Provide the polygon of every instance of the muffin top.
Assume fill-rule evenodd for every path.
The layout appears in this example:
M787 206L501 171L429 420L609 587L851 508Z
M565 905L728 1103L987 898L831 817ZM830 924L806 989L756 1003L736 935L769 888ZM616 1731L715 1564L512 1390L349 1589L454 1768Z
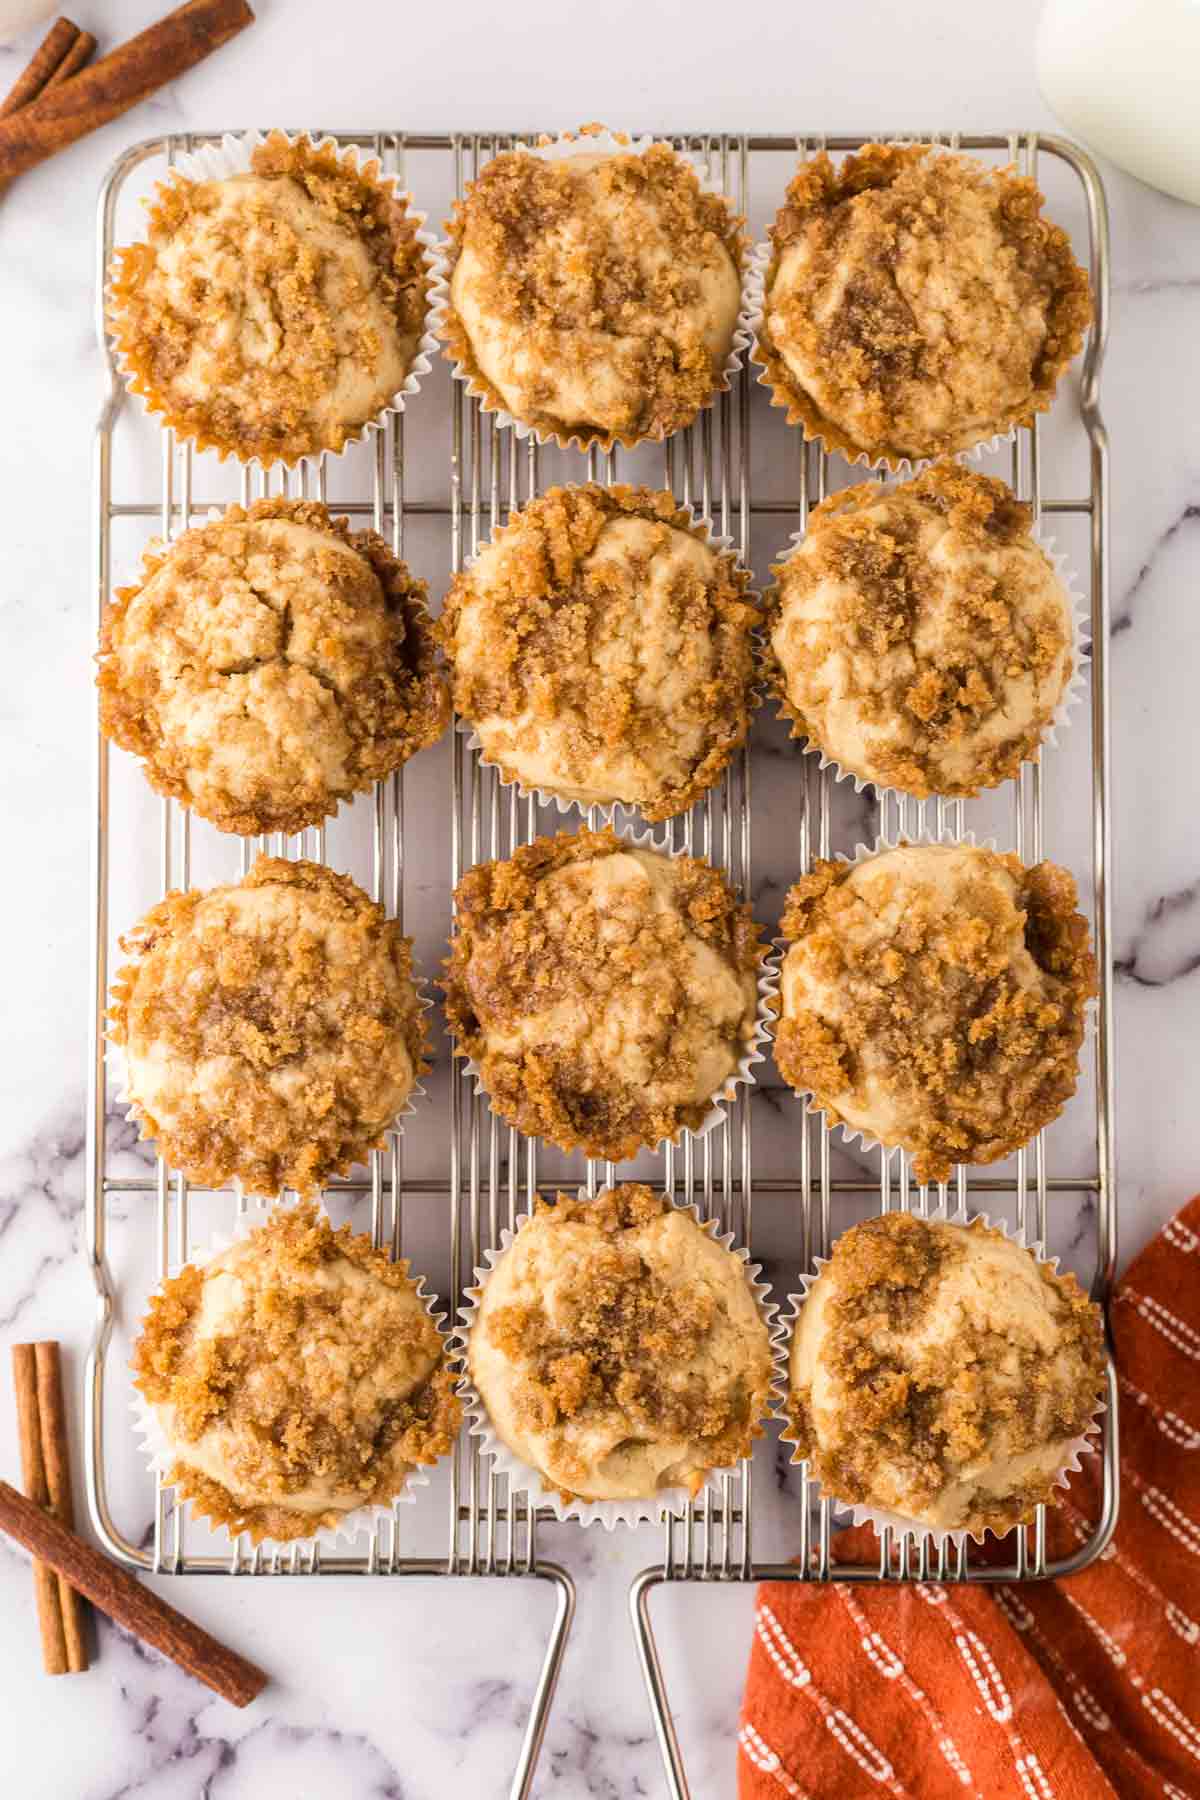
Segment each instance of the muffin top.
M120 943L133 959L118 974L111 993L109 1036L124 1049L127 1088L133 1112L167 1161L197 1183L216 1186L236 1177L249 1193L273 1195L285 1186L307 1195L377 1146L423 1070L425 1026L412 978L411 941L350 879L309 862L261 857L238 884L169 894Z
M537 840L507 860L479 864L456 889L457 923L445 984L447 1017L460 1053L474 1058L494 1109L527 1134L543 1136L561 1148L618 1161L699 1125L735 1075L755 1036L758 928L718 871L699 858L670 856L630 845L611 831L582 831Z
M770 637L776 687L795 730L848 772L865 781L919 795L971 795L1015 775L1023 761L1035 758L1073 671L1071 602L1047 555L1031 537L1031 514L1001 481L946 461L889 491L869 482L844 490L816 507L799 548L778 566Z
M683 1486L695 1494L709 1469L728 1467L749 1451L767 1401L772 1365L769 1336L740 1259L713 1239L714 1224L703 1226L644 1185L627 1184L585 1200L560 1193L553 1205L541 1200L487 1279L469 1340L468 1367L498 1437L567 1500L608 1501L655 1497L661 1490Z
M1031 180L922 145L904 148L872 143L836 168L824 152L800 166L770 233L772 249L757 357L789 418L836 449L894 460L928 457L964 449L1049 407L1059 376L1079 350L1091 313L1087 277L1074 261L1066 233L1041 217L1042 197Z
M304 1205L274 1212L261 1227L201 1265L188 1265L155 1295L133 1354L135 1385L151 1404L171 1449L170 1481L215 1525L280 1542L309 1535L359 1507L390 1502L415 1466L432 1463L449 1449L460 1418L453 1377L443 1358L441 1337L404 1262L394 1263L346 1225L336 1231L315 1207Z
M509 778L587 805L621 802L654 821L681 812L715 781L748 731L753 664L750 634L759 612L744 596L749 579L730 553L717 551L668 492L594 485L551 489L516 515L450 589L437 632L452 664L455 708L475 727L485 756Z
M450 708L425 605L425 590L374 531L355 532L316 502L274 499L239 508L147 553L141 583L119 590L103 621L98 676L101 724L108 737L142 758L151 784L230 832L296 832L335 811L339 801L368 787L442 733Z
M320 149L304 138L292 145L277 131L251 154L251 172L201 182L178 175L159 187L148 217L148 239L116 252L108 292L109 325L141 395L183 435L241 458L288 462L326 450L337 451L401 389L418 351L430 295L426 252L417 237L418 220L378 177L377 163L348 167L331 145Z
M489 161L448 223L454 261L447 335L450 357L462 363L487 401L548 435L606 444L664 438L692 420L720 387L740 308L740 225L725 200L702 191L693 166L667 146L655 145L643 153L609 154L586 149L557 161L514 150Z
M1105 1362L1102 1314L1070 1274L1060 1274L980 1220L966 1226L889 1213L858 1225L840 1237L802 1306L791 1347L789 1417L797 1454L837 1499L894 1513L937 1530L1003 1534L1055 1495L1055 1478L1089 1424L1102 1395Z
M883 851L855 865L821 860L788 894L781 929L793 941L783 960L775 1059L786 1080L799 1091L810 1091L830 1120L911 1153L918 1181L945 1180L955 1162L990 1163L1021 1147L1060 1112L1076 1087L1085 1003L1096 989L1095 964L1070 873L1047 861L1027 868L1016 857L969 845L920 844Z

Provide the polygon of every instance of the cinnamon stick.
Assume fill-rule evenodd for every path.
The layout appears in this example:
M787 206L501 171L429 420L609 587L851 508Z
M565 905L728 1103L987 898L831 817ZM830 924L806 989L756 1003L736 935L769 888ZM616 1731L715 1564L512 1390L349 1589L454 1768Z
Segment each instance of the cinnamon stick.
M60 1348L56 1342L44 1341L34 1345L42 1453L51 1512L70 1529L74 1529L74 1512L70 1473L68 1436L62 1384ZM79 1595L62 1576L58 1576L60 1606L69 1672L84 1672L89 1668L83 1608Z
M246 0L187 0L184 5L71 78L41 92L35 100L0 121L0 182L8 181L119 116L164 85L173 81L254 21L254 15Z
M50 1497L43 1457L38 1405L35 1349L32 1344L15 1344L12 1349L12 1367L17 1406L19 1443L23 1482L31 1503L38 1508L48 1506ZM69 1661L62 1616L60 1588L56 1573L43 1562L35 1560L33 1568L35 1594L45 1672L52 1675L69 1673Z
M59 17L6 97L0 104L0 119L24 108L42 92L82 35L78 27L65 17Z
M97 39L91 33L79 30L74 42L56 69L46 82L45 89L51 89L69 79L89 61L97 46Z
M0 1528L61 1576L109 1617L238 1707L246 1706L262 1691L269 1678L263 1671L221 1643L136 1580L134 1576L80 1538L50 1514L20 1494L6 1482L0 1481Z

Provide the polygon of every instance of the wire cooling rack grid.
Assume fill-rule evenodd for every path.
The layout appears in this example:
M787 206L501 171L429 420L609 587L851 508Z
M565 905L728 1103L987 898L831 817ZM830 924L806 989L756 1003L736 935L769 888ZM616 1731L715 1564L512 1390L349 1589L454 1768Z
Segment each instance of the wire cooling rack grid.
M195 1525L147 1473L120 1407L129 1394L116 1343L135 1324L147 1292L235 1216L235 1196L202 1191L133 1146L106 1065L102 1023L116 935L168 887L237 877L259 851L327 860L356 877L399 918L427 881L429 845L446 843L449 880L438 884L449 926L449 891L465 868L576 822L504 788L454 731L442 752L427 752L329 825L288 839L229 840L147 790L138 771L96 736L87 1219L99 1314L87 1380L87 1474L92 1522L108 1550L129 1565L159 1572L521 1578L548 1586L555 1612L510 1793L529 1794L575 1604L570 1576L538 1554L538 1514L461 1438L447 1472L356 1549L265 1555L239 1543L233 1552ZM413 564L427 563L433 597L506 514L556 479L634 479L664 484L725 532L758 573L826 491L855 477L784 427L746 369L697 424L659 449L581 458L499 430L442 370L365 446L301 471L231 470L176 443L127 398L106 346L99 296L113 244L136 227L132 206L182 153L217 139L217 135L148 139L117 160L99 197L96 325L110 380L97 435L94 519L95 615L150 533L177 534L215 506L275 493L318 498L383 532ZM1091 1106L1089 1166L1057 1169L1045 1135L997 1171L958 1170L950 1187L919 1188L900 1153L874 1153L875 1172L841 1164L828 1131L796 1109L777 1166L753 1170L761 1119L743 1088L723 1127L635 1169L751 1244L756 1197L784 1232L785 1266L795 1271L829 1249L838 1206L1008 1208L1032 1241L1048 1242L1057 1198L1088 1198L1096 1295L1105 1298L1115 1262L1109 922L1107 445L1098 396L1108 317L1108 242L1104 192L1092 162L1063 139L1016 134L932 138L1064 183L1061 200L1086 244L1097 311L1077 388L1063 394L1048 422L1020 432L995 465L1050 528L1076 528L1093 629L1089 720L1072 728L1090 735L1090 904L1102 977L1094 1047L1075 1107ZM877 1567L841 1566L832 1554L836 1510L813 1499L801 1468L789 1562L755 1558L753 1473L749 1460L664 1528L641 1527L660 1552L631 1587L632 1621L672 1796L688 1791L648 1605L656 1585L689 1580L1011 1580L1063 1574L1093 1561L1111 1536L1119 1503L1115 1387L1111 1373L1102 1449L1103 1508L1094 1533L1066 1563L1047 1560L1044 1520L1010 1537L1011 1560L984 1567L967 1551L918 1552L883 1535ZM333 1184L330 1199L368 1214L375 1242L411 1256L454 1311L483 1253L542 1190L610 1180L613 1166L560 1157L493 1118L458 1064L448 1073L448 1141L429 1102L359 1179ZM792 875L837 847L839 792L808 756L789 763L784 813L752 804L751 751L744 751L717 790L659 833L667 844L710 856L749 894L753 827L790 834ZM670 140L709 171L757 226L772 214L799 155L857 149L868 137L818 139L690 134ZM530 136L337 132L403 176L435 220L490 156ZM1046 804L1054 760L1025 770L987 826L1030 860L1055 852L1061 814ZM882 794L873 823L884 838L929 831L951 841L976 824L975 802L920 802ZM117 1522L110 1495L120 1486L134 1515L153 1524L132 1535Z

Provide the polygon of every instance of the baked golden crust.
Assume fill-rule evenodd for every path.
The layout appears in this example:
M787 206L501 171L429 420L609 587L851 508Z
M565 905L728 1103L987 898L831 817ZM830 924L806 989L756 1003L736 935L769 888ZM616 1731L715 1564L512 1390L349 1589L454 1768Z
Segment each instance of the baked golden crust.
M124 1049L131 1111L167 1161L197 1182L215 1187L237 1177L248 1192L271 1195L288 1186L307 1196L376 1147L422 1071L427 1030L412 979L411 940L350 879L313 863L262 857L237 885L169 894L120 941L132 959L117 974L110 997L109 1036Z
M829 1119L911 1152L918 1181L945 1180L955 1162L990 1163L1021 1147L1059 1113L1076 1088L1087 1001L1096 991L1096 966L1071 875L1048 861L1028 868L1015 857L968 845L902 845L854 865L822 860L789 891L781 928L792 945L784 956L774 1055L780 1071L795 1090L810 1093Z
M607 829L540 838L508 859L478 865L463 878L455 892L456 928L443 985L456 1054L472 1057L494 1110L528 1135L541 1135L561 1148L618 1161L698 1126L732 1081L755 1036L759 929L720 873L703 860L637 849Z
M451 1448L461 1413L440 1335L405 1261L394 1262L346 1224L336 1231L313 1205L274 1212L251 1236L202 1265L188 1265L153 1297L132 1357L135 1385L155 1409L175 1455L166 1478L198 1513L231 1533L286 1542L332 1526L355 1507L387 1504L400 1492L413 1468L434 1462Z
M1004 1533L1059 1496L1055 1480L1101 1403L1105 1377L1103 1317L1070 1273L1061 1274L977 1219L965 1227L891 1212L852 1228L837 1240L832 1257L809 1290L793 1336L788 1417L794 1460L806 1459L827 1492L844 1502L896 1513L936 1529Z
M150 784L225 830L245 834L298 831L335 812L339 801L367 788L442 735L449 713L448 688L438 668L425 588L374 531L354 531L319 502L273 499L227 509L221 519L193 528L172 544L149 547L140 582L118 590L105 612L98 655L101 727L112 740L141 758Z
M736 328L745 246L740 222L725 199L704 192L690 163L663 144L640 153L609 155L589 150L587 138L601 128L584 127L578 155L553 162L516 150L490 160L447 222L452 270L450 309L442 330L450 360L462 366L488 407L505 411L559 441L606 447L664 438L692 421L719 389Z
M563 1499L612 1500L650 1498L663 1489L684 1485L695 1494L709 1469L728 1467L749 1453L767 1403L773 1365L769 1337L739 1257L714 1241L715 1223L701 1224L643 1184L625 1184L587 1200L559 1193L554 1204L542 1200L488 1276L468 1344L468 1370L501 1440L538 1471Z
M664 819L684 810L718 778L749 729L754 671L751 634L760 614L747 593L750 577L731 553L712 550L705 530L665 491L591 484L551 489L516 514L472 567L455 577L435 631L452 665L454 708L476 728L486 756L510 778L589 804L636 804L649 821Z
M1043 198L1031 180L929 147L871 144L836 167L825 152L800 165L769 234L773 252L766 277L763 321L754 353L777 404L786 408L789 421L836 450L897 463L962 450L1049 408L1059 377L1078 352L1092 313L1087 277L1074 260L1066 233L1040 216Z
M1073 671L1071 602L1046 554L1031 536L1032 515L1004 483L952 462L941 462L891 490L866 482L830 497L814 510L801 546L773 569L778 585L768 594L768 664L775 691L794 731L859 779L914 794L973 795L1017 774L1023 761L1035 760Z
M199 182L177 174L158 187L147 218L147 240L116 250L106 291L109 325L137 392L176 432L203 447L270 464L341 448L399 392L417 353L429 305L431 257L418 238L419 220L380 178L376 160L349 167L334 148L273 133L252 153L250 174Z

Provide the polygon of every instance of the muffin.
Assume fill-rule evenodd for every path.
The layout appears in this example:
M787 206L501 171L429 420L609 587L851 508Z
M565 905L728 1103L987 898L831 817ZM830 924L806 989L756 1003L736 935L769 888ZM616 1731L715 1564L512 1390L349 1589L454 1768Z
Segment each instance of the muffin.
M729 1467L749 1452L767 1402L772 1373L770 1337L741 1258L714 1240L715 1224L703 1225L644 1185L629 1183L586 1200L559 1193L554 1205L541 1200L487 1276L468 1339L467 1369L496 1437L567 1502L652 1500L664 1490L684 1488L695 1495L709 1470Z
M743 247L739 221L726 200L703 191L693 166L665 144L622 154L588 146L584 132L575 153L553 160L521 150L501 154L488 163L447 222L452 266L450 308L444 328L448 355L490 410L502 409L543 436L604 447L666 437L691 422L724 386L740 308Z
M716 1101L727 1096L755 1042L759 930L720 873L700 858L670 856L626 842L608 829L540 838L508 859L472 868L456 888L456 929L445 979L446 1012L458 1054L472 1058L494 1110L528 1136L540 1135L562 1149L617 1161L701 1127Z
M585 806L621 803L656 821L681 812L717 780L749 729L754 668L751 633L760 615L745 594L750 578L666 492L594 485L552 490L529 503L453 583L437 631L452 666L455 710L474 727L484 756L509 779Z
M148 215L146 240L116 250L107 291L108 324L133 390L185 440L267 466L341 448L392 403L415 366L430 307L433 259L417 235L422 222L372 159L361 161L303 137L293 144L278 130L250 151L247 170L216 179L193 179L178 173L158 188Z
M783 957L775 1054L780 1071L794 1090L810 1092L829 1121L910 1153L918 1181L945 1180L954 1162L990 1163L1020 1148L1059 1113L1076 1088L1087 1001L1096 992L1096 969L1072 876L1049 861L1028 868L1016 857L973 846L921 843L883 851L855 864L820 860L789 892L781 926L790 946Z
M771 602L770 645L774 684L794 733L861 781L914 794L968 796L1018 774L1021 762L1036 759L1072 676L1074 627L1071 600L1050 559L1031 536L1031 513L1001 481L944 461L890 491L870 482L842 491L816 507L802 542L773 572L779 581Z
M394 770L443 731L450 709L425 604L425 590L374 531L355 531L317 502L277 499L228 509L221 519L191 529L173 544L150 546L140 583L119 590L104 616L99 657L100 725L109 738L141 758L150 784L225 830L245 834L298 831L335 812L338 804Z
M1003 1534L1056 1496L1056 1480L1071 1461L1101 1402L1105 1376L1103 1317L1070 1274L1060 1274L980 1219L967 1226L889 1212L846 1231L804 1299L790 1347L789 1439L829 1494L845 1503L884 1511L935 1531Z
M799 167L772 228L756 357L776 404L787 408L788 420L847 456L896 462L964 450L1049 408L1059 377L1079 350L1092 314L1087 277L1074 260L1066 233L1040 216L1043 199L1032 180L927 146L869 145L836 168L824 152Z
M273 1195L286 1186L305 1196L365 1158L405 1104L424 1068L425 1023L412 976L411 941L350 879L313 863L261 857L239 884L168 894L120 943L132 959L116 976L110 999L109 1038L124 1051L127 1096L132 1114L166 1161L196 1183L214 1187L236 1178L249 1194Z
M346 1225L335 1231L314 1205L276 1211L248 1236L199 1265L189 1263L154 1296L132 1356L135 1384L149 1406L166 1449L165 1478L197 1512L231 1533L285 1543L337 1525L360 1507L390 1504L418 1466L432 1464L450 1449L461 1416L439 1331L405 1262L393 1262Z

